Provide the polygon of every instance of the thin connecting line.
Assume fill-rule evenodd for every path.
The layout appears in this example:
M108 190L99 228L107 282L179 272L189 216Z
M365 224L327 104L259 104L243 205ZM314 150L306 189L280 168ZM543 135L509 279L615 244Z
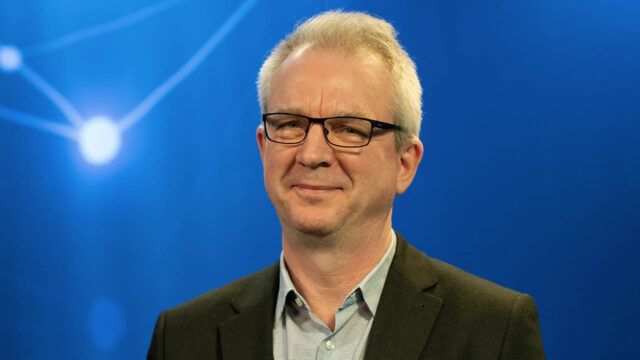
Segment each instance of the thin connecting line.
M35 116L0 106L0 117L6 120L20 125L55 134L68 139L75 140L77 139L77 130L73 127Z
M194 71L197 67L217 46L254 6L257 0L245 0L234 12L194 55L176 72L159 86L136 107L119 122L119 126L123 131L131 127L143 117L177 85L185 79L190 73Z
M22 76L55 104L70 122L77 127L81 126L84 120L80 114L67 99L56 90L28 66L23 63L18 73Z
M168 9L178 4L185 2L187 0L166 0L166 1L146 7L135 12L114 20L81 30L79 30L54 40L42 44L26 47L22 49L24 57L28 57L46 54L81 41L85 40L130 26L160 12Z

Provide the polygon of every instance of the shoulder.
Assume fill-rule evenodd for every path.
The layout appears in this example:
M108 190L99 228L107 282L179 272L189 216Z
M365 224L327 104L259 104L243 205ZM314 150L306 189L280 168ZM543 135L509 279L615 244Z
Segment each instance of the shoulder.
M533 298L526 294L509 289L467 272L445 262L429 257L409 244L403 239L396 268L425 295L438 298L441 304L431 340L432 350L448 354L455 353L464 357L467 352L484 353L505 359L520 358L522 354L527 354L528 358L544 358L542 347L537 309ZM448 348L452 342L467 345Z
M437 326L447 332L452 332L459 340L480 344L484 351L490 351L494 354L499 354L501 359L517 359L522 358L545 359L542 342L537 307L533 298L529 295L506 288L466 272L444 262L430 258L431 263L436 271L440 280L430 293L443 299L441 315Z
M467 272L440 260L428 257L428 260L438 277L438 282L436 286L433 290L433 294L444 298L451 303L465 304L471 308L482 307L492 307L510 310L512 304L516 299L524 294L502 286Z
M394 265L408 280L428 293L443 299L444 303L465 305L474 307L485 306L510 309L512 303L523 294L499 285L458 268L445 262L428 256L411 245L398 234L399 240Z
M273 289L277 287L277 280L278 268L277 263L258 272L234 281L224 286L206 293L173 308L163 311L157 320L152 339L149 349L147 359L192 359L209 358L219 353L218 330L220 325L235 317L243 307L267 301L272 298Z
M260 300L267 293L271 292L277 285L278 268L277 263L257 272L233 281L219 288L207 292L173 308L165 310L166 321L171 321L172 325L182 324L193 326L199 324L206 326L214 326L237 314L238 307L246 303Z

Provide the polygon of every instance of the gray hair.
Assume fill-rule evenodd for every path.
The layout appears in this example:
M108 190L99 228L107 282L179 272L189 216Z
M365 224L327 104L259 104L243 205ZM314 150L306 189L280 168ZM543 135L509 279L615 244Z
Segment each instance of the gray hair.
M421 102L422 90L417 74L415 64L397 40L397 33L391 24L381 19L359 12L326 11L311 18L301 24L272 50L260 69L257 83L259 100L262 111L266 113L270 90L271 79L289 55L301 46L307 44L321 48L338 48L353 52L363 47L381 56L388 66L390 75L394 88L394 98L391 105L391 109L395 124L401 126L405 131L396 131L396 144L399 151L406 146L410 139L419 136L420 126L422 118Z

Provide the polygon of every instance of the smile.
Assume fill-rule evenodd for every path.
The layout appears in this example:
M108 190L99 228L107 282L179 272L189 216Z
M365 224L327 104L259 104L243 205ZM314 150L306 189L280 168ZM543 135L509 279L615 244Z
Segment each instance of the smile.
M292 188L296 190L300 194L306 196L317 196L328 195L343 188L340 187L321 185L299 184L295 184Z

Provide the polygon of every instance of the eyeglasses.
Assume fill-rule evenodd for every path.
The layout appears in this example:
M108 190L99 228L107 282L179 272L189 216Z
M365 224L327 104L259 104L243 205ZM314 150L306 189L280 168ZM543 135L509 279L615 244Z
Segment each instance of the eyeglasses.
M329 143L338 147L354 148L368 145L372 137L374 128L379 128L385 130L402 130L401 126L359 117L344 116L321 118L314 118L300 115L285 113L266 113L262 115L266 137L271 141L284 144L298 144L303 142L306 138L312 123L322 123L324 136Z

